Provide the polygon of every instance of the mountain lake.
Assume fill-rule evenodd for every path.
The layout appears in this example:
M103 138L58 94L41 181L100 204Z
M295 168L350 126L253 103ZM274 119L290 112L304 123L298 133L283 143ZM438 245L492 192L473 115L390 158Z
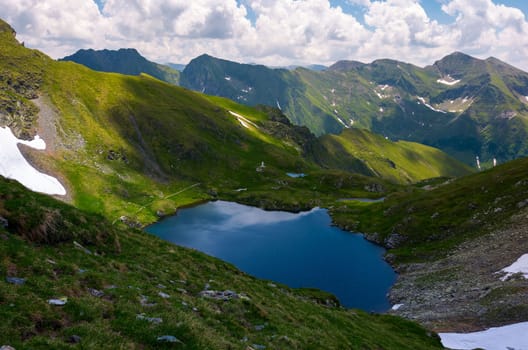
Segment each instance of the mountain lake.
M231 263L243 271L259 278L275 281L295 288L300 287L318 288L336 295L344 307L376 312L386 311L391 307L386 295L396 278L395 272L383 259L384 249L364 239L362 235L344 231L331 225L331 219L325 209L315 208L310 211L298 213L292 213L280 211L267 211L257 208L224 201L214 201L194 207L179 210L177 215L165 218L159 222L147 227L146 231L174 244L196 249Z

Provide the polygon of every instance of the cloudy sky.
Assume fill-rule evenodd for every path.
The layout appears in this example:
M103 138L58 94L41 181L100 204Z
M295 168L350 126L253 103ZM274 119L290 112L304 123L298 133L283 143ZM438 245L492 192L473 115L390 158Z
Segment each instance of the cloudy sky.
M26 46L39 49L57 59L82 48L113 49L134 47L149 59L159 62L185 63L203 53L240 62L265 64L274 66L296 64L330 64L343 58L368 62L378 58L393 58L424 66L454 51L461 51L480 58L495 57L528 71L528 0L191 0L0 0L2 10L0 16L15 28L18 39L25 42Z

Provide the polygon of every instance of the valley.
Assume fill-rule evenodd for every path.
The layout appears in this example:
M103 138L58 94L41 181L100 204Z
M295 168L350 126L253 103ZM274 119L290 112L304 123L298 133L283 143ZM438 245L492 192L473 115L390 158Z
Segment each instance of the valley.
M77 336L85 348L118 348L255 349L274 348L433 349L443 347L435 332L468 332L526 321L528 281L519 273L503 280L500 271L527 253L528 194L526 146L526 102L528 75L495 59L480 60L457 52L424 69L389 59L366 64L343 60L323 71L272 69L200 56L178 74L178 82L192 91L141 72L109 73L95 71L76 63L56 61L19 43L11 26L0 20L0 171L0 270L2 274L0 304L6 315L0 330L0 342L19 348L70 348ZM388 297L394 309L383 315L340 307L334 296L323 291L291 287L252 277L223 261L193 250L174 245L147 234L141 228L190 206L216 200L241 203L268 210L284 210L297 213L317 207L326 208L334 224L347 231L363 233L367 239L388 249L385 258L399 275ZM23 181L6 166L17 151L32 169L58 180L65 191L51 193L55 198L29 191L12 179ZM16 144L32 144L40 139L47 145L33 150ZM68 300L63 306L52 305L47 300ZM474 165L476 155L481 160L481 172Z

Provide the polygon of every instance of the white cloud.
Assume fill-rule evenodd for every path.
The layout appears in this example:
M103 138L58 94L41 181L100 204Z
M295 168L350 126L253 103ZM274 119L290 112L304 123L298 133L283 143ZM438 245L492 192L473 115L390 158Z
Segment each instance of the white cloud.
M368 6L371 4L370 0L347 0L347 2L353 5Z
M493 56L528 70L525 58L528 54L528 24L522 10L496 4L490 0L445 0L441 10L453 18L453 23L445 24L430 19L419 0L346 0L349 4L364 6L364 24L338 7L331 7L329 0L195 0L191 2L183 0L107 0L101 13L93 0L62 1L58 0L3 0L3 17L13 25L26 45L40 49L54 57L62 57L81 48L107 48L134 47L150 59L162 62L187 62L192 58L204 53L232 60L278 65L305 63L332 63L340 59L353 59L367 62L377 58L389 57L421 65L429 64L454 51L461 51L483 58Z

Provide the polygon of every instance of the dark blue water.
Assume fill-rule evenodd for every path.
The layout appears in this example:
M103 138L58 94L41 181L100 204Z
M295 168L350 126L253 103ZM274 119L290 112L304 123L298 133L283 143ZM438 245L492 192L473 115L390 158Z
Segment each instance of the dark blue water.
M179 211L177 216L170 217L148 227L147 231L161 238L179 245L193 248L232 263L242 270L257 277L277 281L292 287L315 287L332 293L337 296L344 306L379 312L385 311L390 308L386 295L390 287L395 282L395 274L391 267L382 259L384 249L367 241L359 234L352 234L331 226L331 220L325 209L316 209L298 214L276 211L266 211L256 208L223 201L218 201Z

